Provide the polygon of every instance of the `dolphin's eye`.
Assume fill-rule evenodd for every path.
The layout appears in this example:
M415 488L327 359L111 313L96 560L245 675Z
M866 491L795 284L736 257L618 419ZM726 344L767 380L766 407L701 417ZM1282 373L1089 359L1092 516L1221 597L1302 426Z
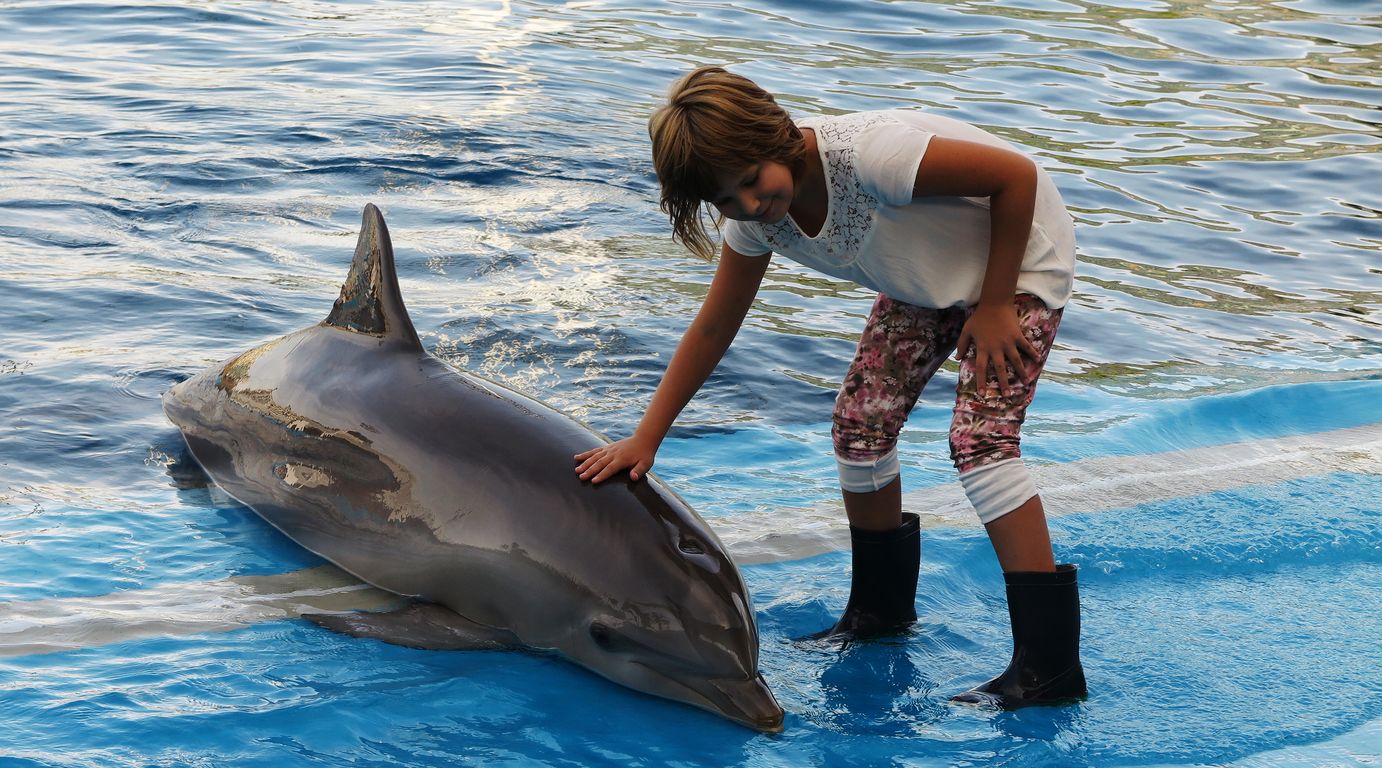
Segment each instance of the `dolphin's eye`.
M682 538L679 543L679 547L682 552L689 554L705 554L705 547L698 541L688 538Z
M598 647L604 649L608 649L612 646L614 641L611 630L603 624L597 622L591 624L589 631L591 637Z

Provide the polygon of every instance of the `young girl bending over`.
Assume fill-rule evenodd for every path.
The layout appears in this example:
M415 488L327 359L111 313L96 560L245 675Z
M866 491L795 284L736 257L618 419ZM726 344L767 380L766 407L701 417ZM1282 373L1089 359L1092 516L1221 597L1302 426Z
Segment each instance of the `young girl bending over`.
M954 699L1010 707L1078 700L1087 693L1079 655L1079 611L1075 566L1055 564L1041 500L1020 457L1019 431L1071 291L1075 259L1072 220L1049 177L1009 144L970 124L911 110L876 111L793 121L771 96L749 80L716 67L701 67L677 82L648 123L663 209L670 216L675 238L707 260L714 254L701 217L706 202L726 219L718 268L702 307L682 339L642 420L631 437L576 455L580 477L599 483L627 469L633 481L646 473L674 420L723 357L748 312L773 252L879 292L834 406L832 435L852 541L852 588L841 619L816 637L849 640L900 632L916 620L914 605L920 553L918 515L902 512L896 443L900 431L924 386L954 349L961 365L948 444L963 488L982 520L1004 573L1013 639L1012 661L1001 675Z

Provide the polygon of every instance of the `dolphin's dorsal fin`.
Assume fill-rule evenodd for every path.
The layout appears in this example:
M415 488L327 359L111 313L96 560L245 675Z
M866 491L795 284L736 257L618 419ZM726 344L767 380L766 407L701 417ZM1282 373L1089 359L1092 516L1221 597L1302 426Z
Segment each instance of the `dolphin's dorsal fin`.
M381 212L372 204L367 204L364 209L361 228L350 272L342 286L341 292L324 324L350 331L388 338L423 349L403 303L397 280L390 237Z

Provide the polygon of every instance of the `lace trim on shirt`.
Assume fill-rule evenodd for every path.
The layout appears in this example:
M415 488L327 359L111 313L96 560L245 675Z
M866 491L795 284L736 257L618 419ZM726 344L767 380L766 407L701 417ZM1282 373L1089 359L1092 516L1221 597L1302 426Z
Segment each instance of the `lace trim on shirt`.
M857 159L856 142L859 134L872 127L896 120L891 116L863 113L805 122L803 126L813 128L823 152L830 189L830 213L816 239L807 238L789 218L763 226L763 241L774 251L785 254L798 254L839 267L848 267L856 261L872 233L874 213L882 202L863 188L855 168Z

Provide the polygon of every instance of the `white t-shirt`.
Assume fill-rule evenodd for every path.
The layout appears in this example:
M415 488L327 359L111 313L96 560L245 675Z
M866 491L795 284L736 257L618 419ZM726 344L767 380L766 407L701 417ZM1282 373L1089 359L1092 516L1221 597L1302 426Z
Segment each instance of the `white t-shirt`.
M891 110L811 118L798 122L799 127L814 129L829 191L828 211L822 228L815 238L806 236L789 215L774 224L728 220L723 229L724 240L734 251L753 256L776 252L829 275L849 280L910 304L932 308L977 305L988 257L990 222L988 198L926 197L913 200L916 172L933 135L1015 149L1012 145L974 126L953 119L910 110ZM1034 218L1016 289L1034 295L1051 308L1063 307L1071 295L1075 260L1073 223L1052 180L1039 168Z

